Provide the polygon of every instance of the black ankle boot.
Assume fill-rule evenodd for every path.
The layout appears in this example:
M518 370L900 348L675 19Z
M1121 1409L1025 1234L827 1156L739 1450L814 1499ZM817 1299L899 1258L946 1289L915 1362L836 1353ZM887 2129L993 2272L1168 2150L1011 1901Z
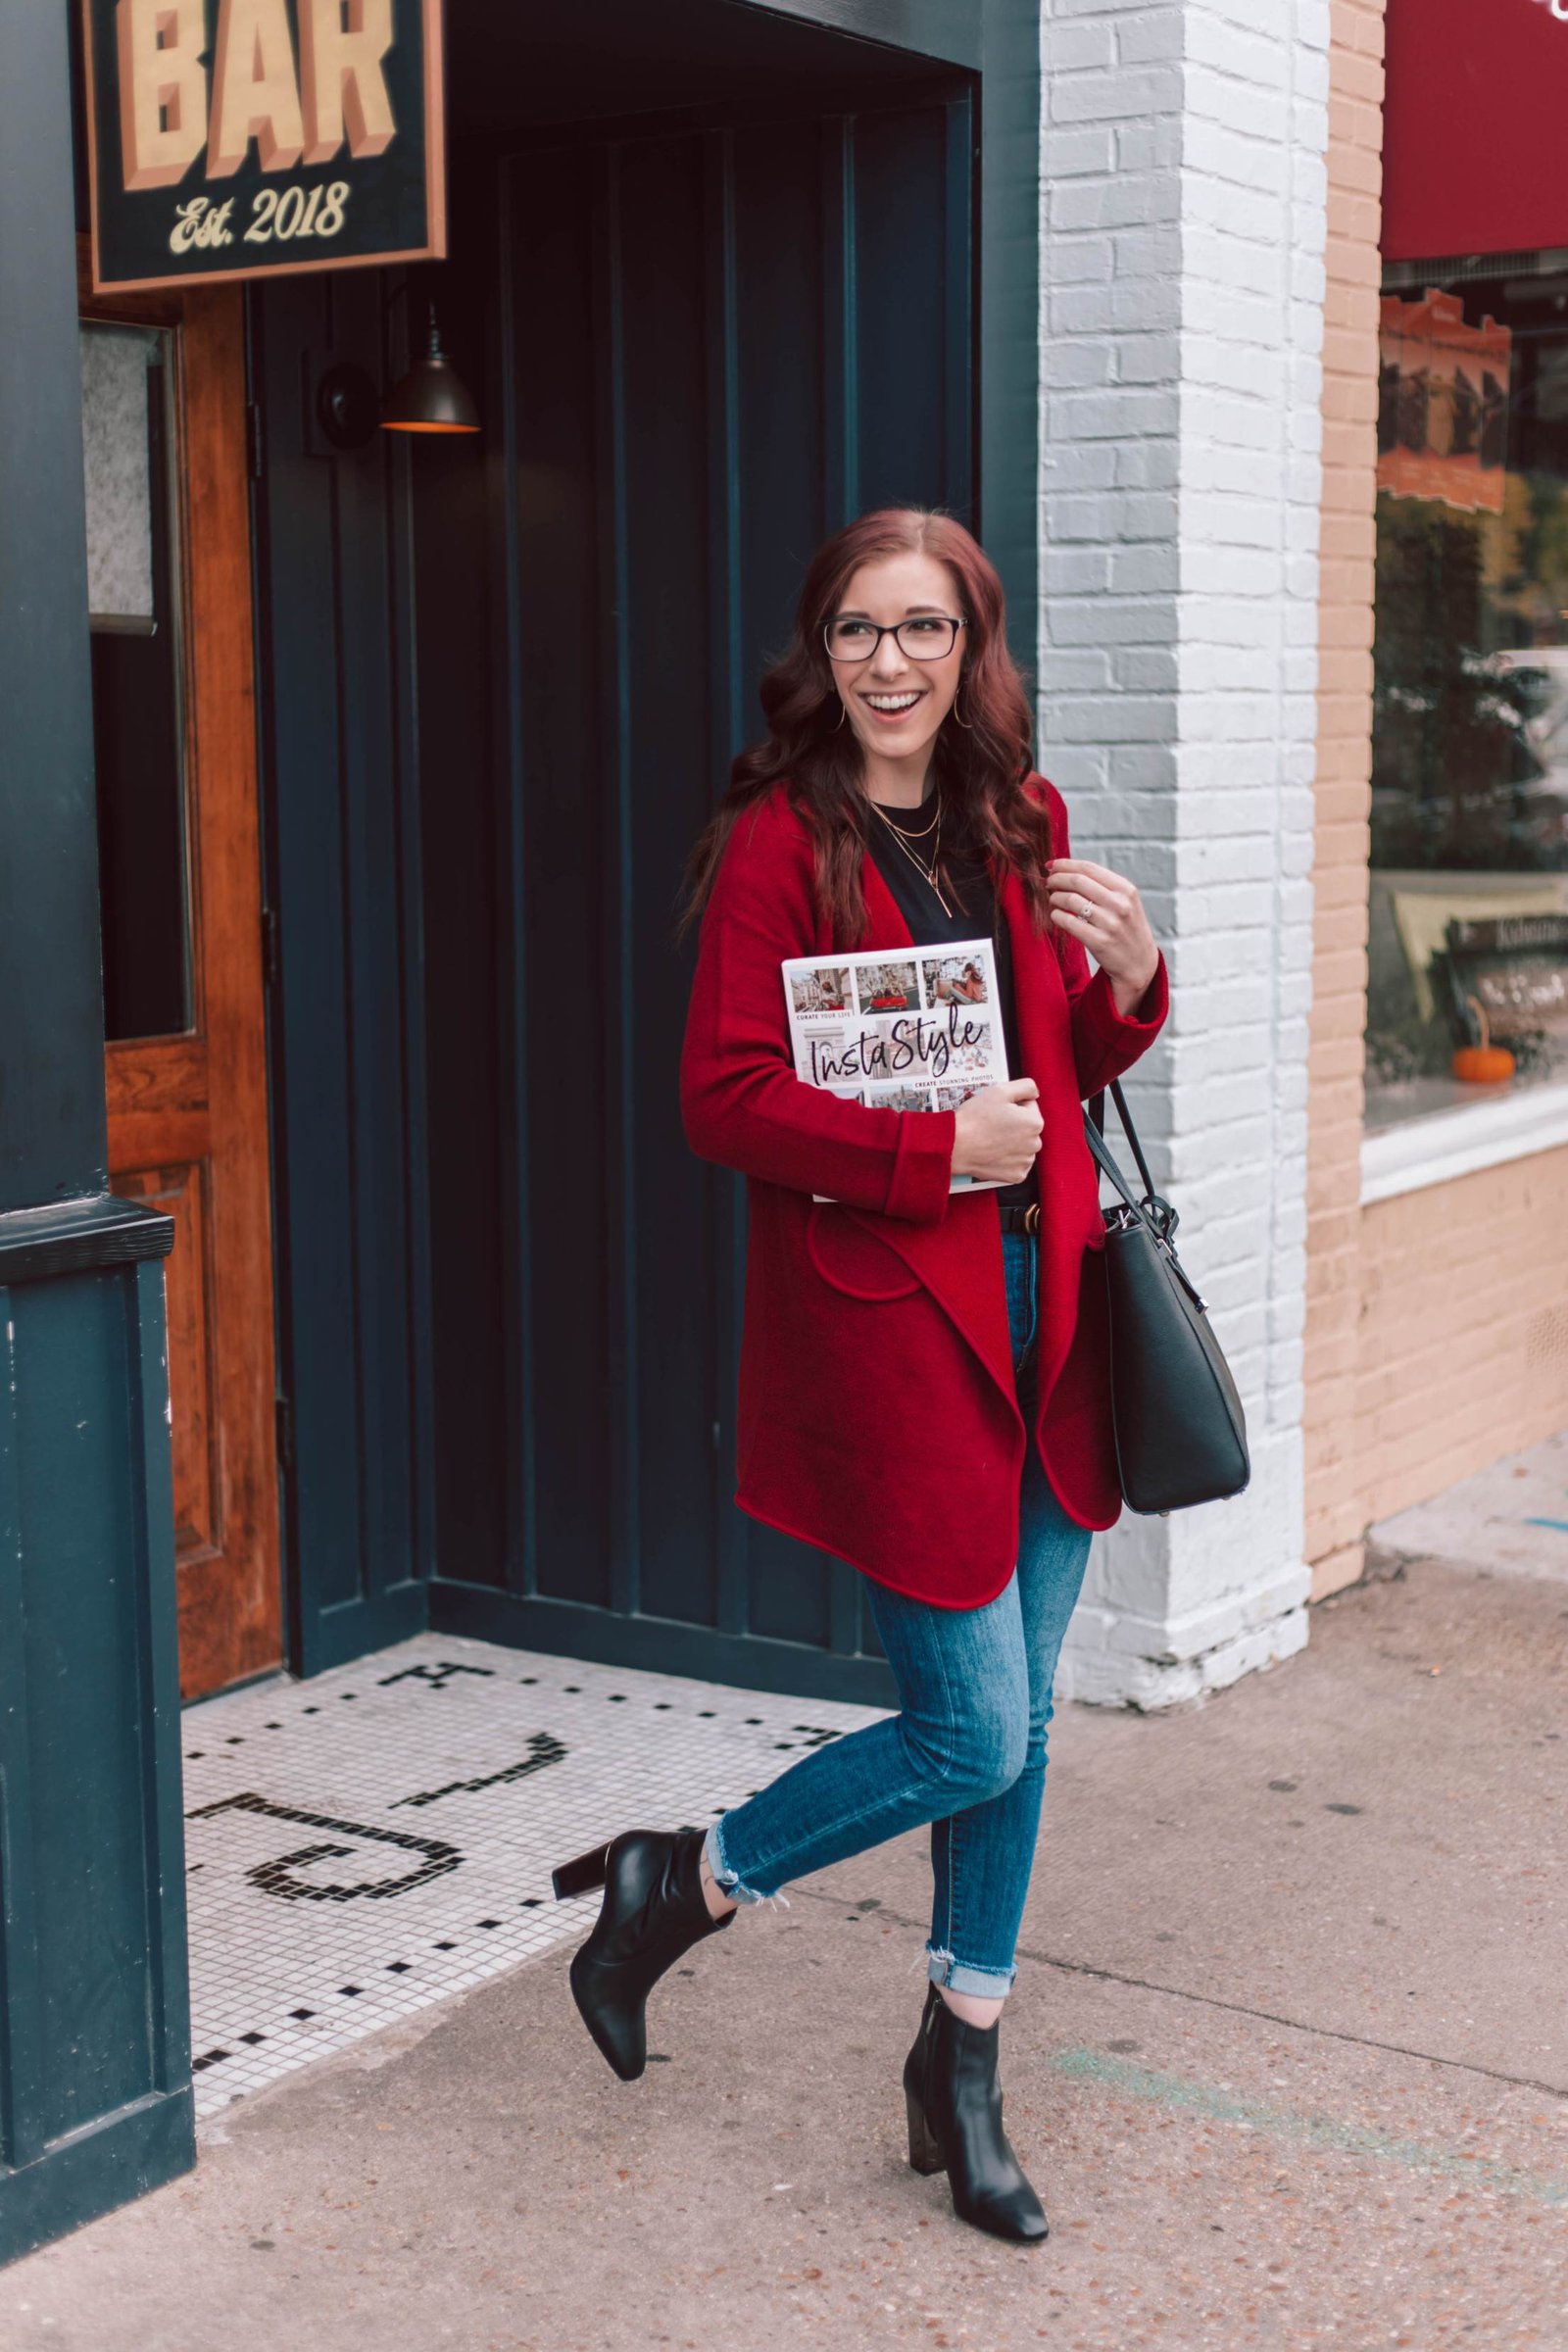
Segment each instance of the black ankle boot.
M958 2019L932 1982L919 2033L904 2069L910 2166L926 2176L946 2168L956 2212L962 2221L1009 2240L1040 2241L1049 2234L1046 2215L1004 2132L998 2069L1000 2023L983 2030Z
M700 1880L704 1830L685 1829L671 1833L632 1831L556 1870L552 1880L558 1900L604 1886L606 1893L595 1929L574 1956L569 1971L571 1990L590 2034L618 2077L629 2082L643 2075L647 2057L645 2002L652 1985L695 1941L731 1922L733 1911L716 1920L709 1914Z

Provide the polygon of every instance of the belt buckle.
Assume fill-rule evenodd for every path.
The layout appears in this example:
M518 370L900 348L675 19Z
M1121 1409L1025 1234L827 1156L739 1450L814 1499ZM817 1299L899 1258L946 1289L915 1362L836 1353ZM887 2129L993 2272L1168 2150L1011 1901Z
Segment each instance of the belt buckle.
M1026 1234L1037 1235L1039 1230L1040 1210L1040 1203L1036 1201L1028 1204L1024 1210L1023 1224Z

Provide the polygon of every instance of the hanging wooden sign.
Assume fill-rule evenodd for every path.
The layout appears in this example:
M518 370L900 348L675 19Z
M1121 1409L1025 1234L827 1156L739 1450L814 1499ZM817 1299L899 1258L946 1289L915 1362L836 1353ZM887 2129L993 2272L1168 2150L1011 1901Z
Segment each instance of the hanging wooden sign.
M439 257L446 251L441 0L82 0L94 283L99 291Z

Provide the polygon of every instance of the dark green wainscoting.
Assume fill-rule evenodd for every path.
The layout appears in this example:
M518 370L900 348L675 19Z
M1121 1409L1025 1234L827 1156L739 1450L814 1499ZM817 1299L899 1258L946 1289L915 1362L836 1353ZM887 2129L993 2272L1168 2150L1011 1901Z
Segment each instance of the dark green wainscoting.
M173 1552L162 1256L173 1241L172 1219L108 1199L0 1216L0 2260L5 2260L188 2169L195 2157L190 2082Z
M108 1194L66 10L0 0L0 2261L14 2256L189 2168L194 2159L189 2065L172 1518L163 1269L173 1221Z

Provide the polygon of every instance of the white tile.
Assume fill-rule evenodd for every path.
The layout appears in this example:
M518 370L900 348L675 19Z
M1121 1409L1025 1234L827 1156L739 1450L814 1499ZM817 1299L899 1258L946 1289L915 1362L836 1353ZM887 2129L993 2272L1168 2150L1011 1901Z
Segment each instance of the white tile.
M622 1828L706 1822L809 1751L812 1730L838 1734L877 1719L877 1709L748 1691L425 1634L306 1683L275 1683L192 1706L182 1718L194 2056L226 2051L194 2075L198 2117L401 2018L586 1935L599 1898L553 1901L551 1869Z

